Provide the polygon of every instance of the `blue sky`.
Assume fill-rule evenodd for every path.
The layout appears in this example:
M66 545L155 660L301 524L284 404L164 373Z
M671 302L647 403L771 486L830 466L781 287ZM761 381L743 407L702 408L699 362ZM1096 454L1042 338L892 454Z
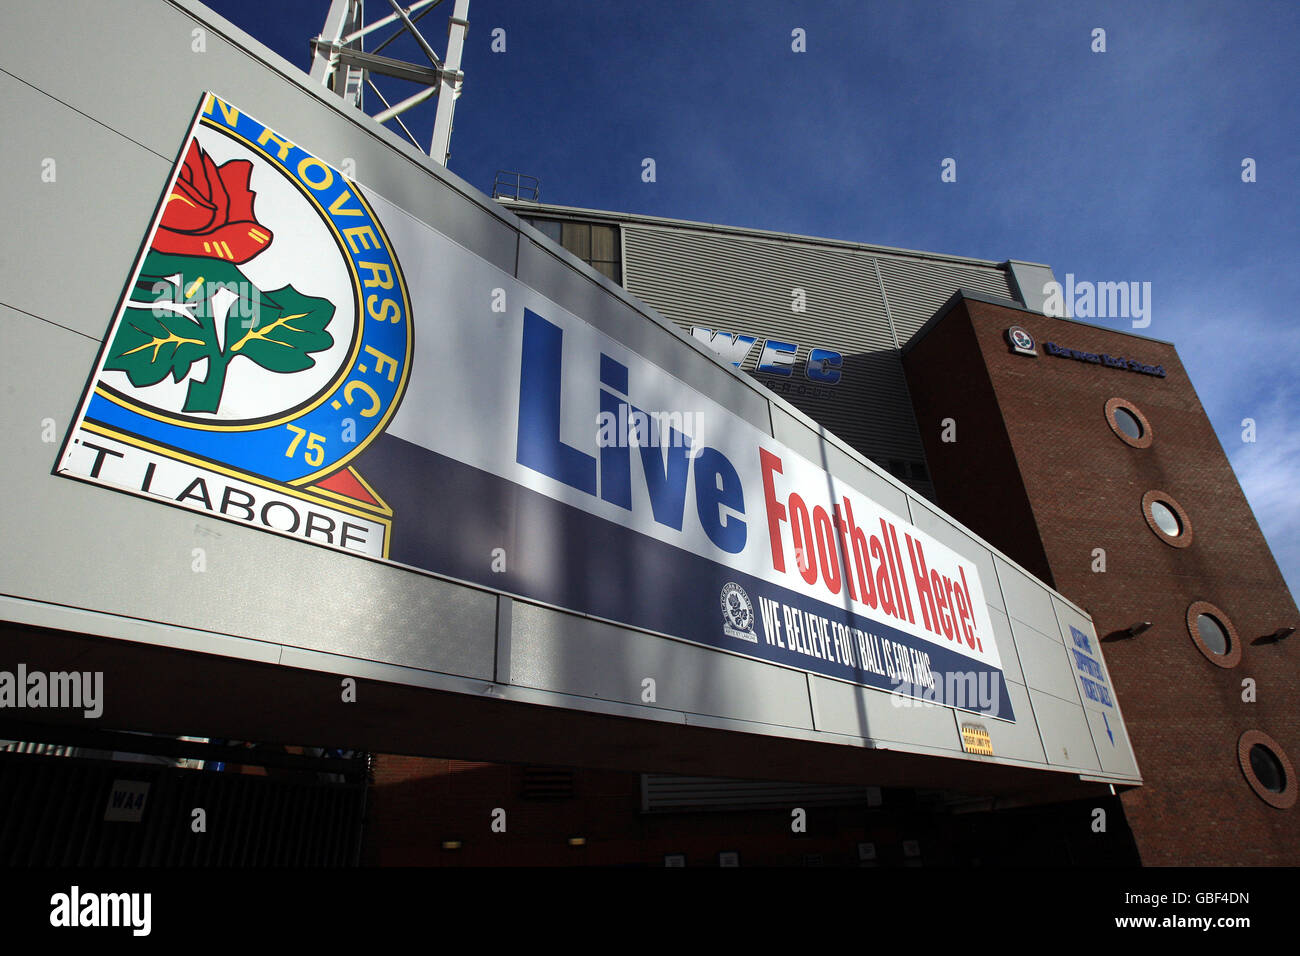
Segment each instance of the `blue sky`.
M1139 333L1174 342L1294 594L1300 593L1300 391L1292 368L1300 351L1300 268L1300 77L1300 3L1284 2L930 2L926 0L471 0L465 60L466 87L457 107L449 168L486 193L498 168L538 175L546 202L730 224L1001 260L1012 258L1049 263L1059 278L1151 282L1151 325ZM208 0L209 6L303 69L328 4L295 0ZM445 0L421 25L440 52L452 0ZM407 123L427 148L433 103L407 115ZM383 52L416 60L419 49L402 40ZM944 157L957 160L957 183L939 182ZM641 182L642 158L655 158L657 182ZM1244 157L1257 163L1257 182L1241 182ZM1106 30L1106 53L1092 53L1092 30ZM806 31L806 53L790 50L795 27ZM490 50L495 28L505 29L505 53ZM1256 422L1256 442L1242 442L1244 418ZM1096 323L1131 330L1128 319L1096 319ZM414 88L380 82L399 98ZM371 18L388 5L370 0Z

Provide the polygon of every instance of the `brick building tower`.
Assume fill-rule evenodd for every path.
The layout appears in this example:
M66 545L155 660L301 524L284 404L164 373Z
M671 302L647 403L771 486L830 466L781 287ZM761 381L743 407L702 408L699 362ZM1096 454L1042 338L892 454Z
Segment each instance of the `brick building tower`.
M1152 339L1039 314L1007 301L959 291L905 346L904 365L939 505L1092 613L1146 785L1123 794L1123 805L1145 865L1295 864L1300 858L1300 831L1294 818L1297 786L1291 757L1300 753L1300 638L1287 639L1300 614L1173 345Z

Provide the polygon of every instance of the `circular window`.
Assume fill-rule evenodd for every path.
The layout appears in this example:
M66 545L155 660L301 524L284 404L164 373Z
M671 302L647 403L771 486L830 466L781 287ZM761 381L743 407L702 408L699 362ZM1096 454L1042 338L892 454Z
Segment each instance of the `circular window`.
M1236 666L1240 661L1242 653L1242 644L1228 616L1218 607L1208 602L1198 601L1189 606L1186 617L1187 629L1194 643L1204 656L1217 666L1228 668Z
M1273 793L1281 793L1285 791L1286 777L1285 770L1277 756L1263 744L1257 743L1251 746L1249 753L1250 766L1255 775L1266 789Z
M1151 510L1153 519L1163 533L1171 537L1177 537L1182 531L1182 527L1175 513L1162 501L1156 500L1151 503Z
M1113 433L1131 447L1142 449L1150 446L1152 442L1152 428L1147 418L1136 406L1124 399L1116 397L1108 400L1105 407L1106 420Z
M1294 768L1282 747L1267 734L1254 730L1243 733L1238 743L1238 759L1244 776L1251 787L1260 798L1270 805L1279 809L1288 809L1295 805L1297 792Z
M1226 630L1212 615L1202 614L1197 617L1196 625L1200 636L1213 653L1220 655L1227 654L1229 643Z
M1122 407L1117 407L1113 414L1116 423L1122 432L1129 437L1136 440L1141 438L1144 432L1141 422L1127 409Z
M1142 499L1142 508L1144 516L1151 530L1166 543L1174 547L1183 548L1190 546L1192 542L1192 530L1189 518L1181 506L1167 493L1158 490L1147 492Z

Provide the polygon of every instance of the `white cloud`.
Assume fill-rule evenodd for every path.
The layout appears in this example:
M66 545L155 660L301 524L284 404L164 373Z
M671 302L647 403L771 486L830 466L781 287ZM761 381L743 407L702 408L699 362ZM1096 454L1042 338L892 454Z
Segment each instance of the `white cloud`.
M1219 278L1218 286L1179 290L1178 301L1167 302L1163 313L1171 322L1160 330L1172 339L1292 594L1300 594L1300 388L1292 366L1300 349L1300 326L1279 321L1286 308L1256 293L1248 298L1236 290L1255 286L1257 269L1241 268ZM1241 421L1247 417L1256 421L1256 442L1243 442ZM1243 308L1242 301L1253 302L1253 307Z
M1300 391L1289 385L1279 389L1266 407L1254 418L1256 423L1256 442L1242 442L1240 433L1220 436L1242 487L1293 595L1300 593L1300 509L1297 505L1297 495L1300 491L1300 420Z

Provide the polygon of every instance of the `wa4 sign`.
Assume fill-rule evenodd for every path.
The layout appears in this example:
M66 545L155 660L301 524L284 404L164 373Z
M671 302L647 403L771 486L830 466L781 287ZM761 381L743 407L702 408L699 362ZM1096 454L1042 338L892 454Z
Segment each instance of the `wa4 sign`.
M664 370L232 106L206 94L127 287L56 469L59 473L314 543L462 580L630 627L993 717L1014 720L977 567Z

